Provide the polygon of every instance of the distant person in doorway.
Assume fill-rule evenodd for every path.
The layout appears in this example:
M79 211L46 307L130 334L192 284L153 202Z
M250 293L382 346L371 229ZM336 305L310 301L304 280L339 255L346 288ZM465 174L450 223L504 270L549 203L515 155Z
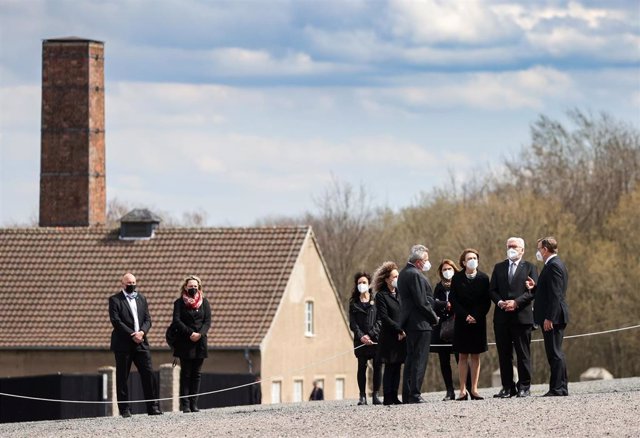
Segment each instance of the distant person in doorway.
M313 384L313 388L309 398L309 401L320 401L324 400L324 395L323 390L319 385L318 381L314 380Z

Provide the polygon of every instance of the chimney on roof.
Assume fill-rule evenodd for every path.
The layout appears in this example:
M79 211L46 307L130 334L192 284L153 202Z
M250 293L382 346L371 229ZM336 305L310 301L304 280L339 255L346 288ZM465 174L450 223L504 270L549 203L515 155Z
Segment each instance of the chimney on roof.
M147 209L134 209L120 219L121 225L119 238L122 240L142 240L154 238L154 232L159 226L161 218Z
M72 37L43 40L42 57L41 159L40 192L40 209L39 226L89 226L104 225L106 217L105 149L104 42Z

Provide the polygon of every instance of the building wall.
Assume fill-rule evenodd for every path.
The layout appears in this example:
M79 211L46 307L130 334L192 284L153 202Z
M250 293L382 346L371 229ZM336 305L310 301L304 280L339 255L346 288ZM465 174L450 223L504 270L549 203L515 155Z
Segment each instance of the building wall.
M280 382L282 402L294 402L294 381L302 380L302 400L308 400L314 379L324 379L324 399L331 400L336 399L336 378L344 379L344 398L356 398L358 394L356 376L357 362L353 353L353 345L351 333L330 283L312 238L308 236L293 271L276 316L261 346L262 356L262 403L270 404L272 399L272 384L275 380ZM305 304L308 300L314 302L314 335L310 336L305 335Z
M115 366L114 357L112 351L102 350L1 350L0 355L0 377L12 377L61 373L93 373L103 366ZM203 372L220 373L248 373L249 369L243 351L211 350L203 365ZM153 369L158 369L161 364L173 362L173 357L169 350L152 350ZM252 352L252 361L255 370L260 368L260 358L258 352ZM136 370L134 365L131 370Z

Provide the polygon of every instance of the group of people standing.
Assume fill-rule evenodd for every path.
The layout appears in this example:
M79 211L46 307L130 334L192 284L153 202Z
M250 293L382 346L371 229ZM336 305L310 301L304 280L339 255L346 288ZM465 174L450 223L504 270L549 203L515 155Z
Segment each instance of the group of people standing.
M137 289L135 276L129 272L121 278L122 290L109 298L109 314L113 329L111 337L111 349L114 353L116 365L116 383L119 412L122 417L131 417L128 389L128 380L132 362L136 365L141 379L145 400L153 400L147 402L147 411L149 415L162 415L158 402L158 384L153 373L151 357L147 336L152 324L146 299ZM174 356L180 359L180 409L185 413L199 411L197 404L203 361L208 356L207 335L211 325L211 307L203 291L201 280L195 276L185 278L180 289L180 296L173 304L173 318L171 326L175 333L175 339L173 344Z
M406 265L401 271L394 262L388 261L377 268L372 279L366 272L356 272L349 308L350 327L354 334L354 351L358 361L359 405L366 404L366 372L368 360L373 360L373 404L424 403L421 390L428 363L429 352L437 352L446 389L445 400L483 400L477 389L480 372L480 355L488 350L486 320L492 301L495 305L493 325L499 359L502 388L494 398L530 397L531 373L530 345L532 331L536 325L542 327L546 354L551 372L549 390L544 396L568 396L566 363L562 347L564 331L569 320L568 307L565 299L568 280L566 267L557 255L557 241L552 236L537 240L536 259L545 263L539 277L535 265L524 260L525 241L518 237L510 237L506 243L506 259L496 264L490 277L479 269L480 253L472 248L464 249L457 264L452 259L443 259L438 268L439 281L434 291L424 273L431 269L428 249L423 245L413 245ZM450 360L451 353L456 357L461 391L455 396ZM444 341L442 337L444 324L451 319L454 327L452 342ZM513 350L515 350L519 381L513 382ZM398 397L402 364L404 364L401 402ZM377 396L382 381L383 401Z

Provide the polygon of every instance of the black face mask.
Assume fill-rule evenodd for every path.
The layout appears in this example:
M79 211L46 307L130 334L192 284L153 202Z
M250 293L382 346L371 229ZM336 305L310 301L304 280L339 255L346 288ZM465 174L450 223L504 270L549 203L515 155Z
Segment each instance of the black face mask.
M134 293L136 289L136 285L126 285L125 287L125 291L129 294Z
M197 288L190 288L187 290L188 294L192 297L196 295L195 294L197 293Z

